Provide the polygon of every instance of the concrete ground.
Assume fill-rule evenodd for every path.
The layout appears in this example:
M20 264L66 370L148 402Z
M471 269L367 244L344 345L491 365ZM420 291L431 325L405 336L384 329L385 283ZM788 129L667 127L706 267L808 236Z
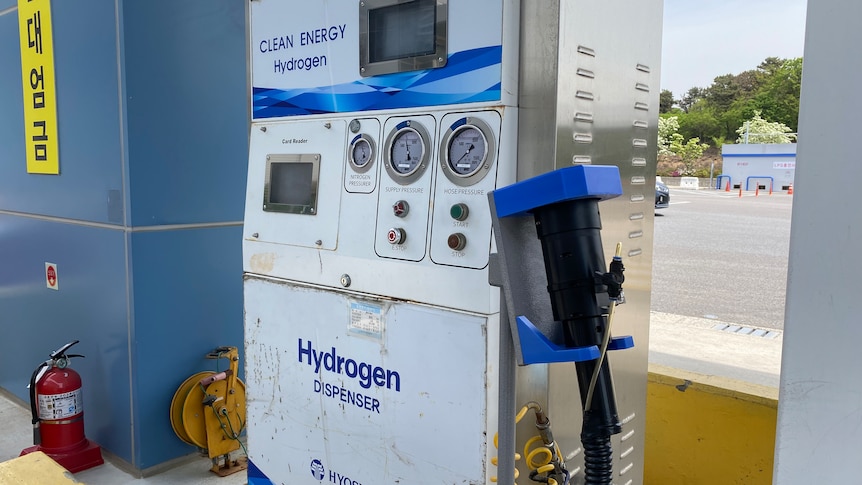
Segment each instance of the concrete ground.
M688 371L707 376L717 376L778 389L782 340L781 332L773 329L740 326L729 322L655 312L651 312L649 364ZM247 482L245 473L241 472L226 478L220 478L209 472L210 462L207 458L190 458L187 462L147 478L137 479L116 466L108 456L104 465L74 475L79 482L91 485L171 485L184 484L241 485ZM5 423L5 430L0 436L0 462L16 458L21 450L32 443L29 410L0 392L0 422Z
M650 364L774 388L777 395L780 373L792 197L780 192L756 197L750 191L740 198L736 193L711 190L685 190L674 187L671 191L671 206L656 217L651 306L655 311L651 312L649 356Z
M111 457L103 455L106 464L73 475L78 482L89 485L177 485L181 484L198 485L243 485L247 483L246 472L239 472L226 478L221 478L210 472L211 461L205 457L193 457L179 465L152 476L139 479L126 472L111 462ZM30 424L30 412L17 401L10 399L7 394L0 393L0 422L4 423L4 430L0 435L0 463L18 457L21 450L32 445L32 428Z
M710 376L719 376L730 379L778 389L781 362L782 334L780 330L739 325L731 322L656 312L651 312L650 326L649 363Z

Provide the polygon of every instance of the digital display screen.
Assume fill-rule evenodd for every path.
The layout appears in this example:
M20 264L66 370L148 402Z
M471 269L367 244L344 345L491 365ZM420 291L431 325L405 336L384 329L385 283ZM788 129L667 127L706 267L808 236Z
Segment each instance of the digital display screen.
M315 202L316 189L313 178L313 163L272 163L270 169L270 178L269 203L306 206L314 206Z
M369 11L368 55L370 63L435 54L436 0L415 0L411 2L378 8Z

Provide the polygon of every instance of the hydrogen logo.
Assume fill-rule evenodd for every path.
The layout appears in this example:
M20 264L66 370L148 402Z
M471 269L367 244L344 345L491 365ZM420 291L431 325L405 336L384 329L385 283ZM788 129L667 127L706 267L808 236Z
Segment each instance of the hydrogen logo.
M320 460L314 459L311 463L310 468L312 476L318 480L323 480L325 473L325 469L323 465Z

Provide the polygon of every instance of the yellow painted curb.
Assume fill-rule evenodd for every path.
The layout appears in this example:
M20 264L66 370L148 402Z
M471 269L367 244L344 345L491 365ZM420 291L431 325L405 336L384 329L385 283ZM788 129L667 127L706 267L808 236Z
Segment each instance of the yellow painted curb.
M715 376L708 376L650 364L647 391L644 485L770 485L772 481L773 458L777 415L777 389Z
M19 485L52 485L75 484L81 483L74 479L73 475L45 454L39 451L16 458L0 464L0 484Z

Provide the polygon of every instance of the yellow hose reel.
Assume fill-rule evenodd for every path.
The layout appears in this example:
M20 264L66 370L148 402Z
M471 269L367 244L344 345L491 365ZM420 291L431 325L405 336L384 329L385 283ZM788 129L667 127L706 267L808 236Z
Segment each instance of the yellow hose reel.
M231 460L230 453L241 447L240 435L245 427L246 411L245 385L238 377L239 357L237 347L220 347L206 355L206 359L228 359L229 365L225 371L219 372L209 371L199 372L189 377L180 385L171 402L170 417L173 430L182 441L206 451L213 464L211 471L221 476L225 476L247 468L247 459Z

